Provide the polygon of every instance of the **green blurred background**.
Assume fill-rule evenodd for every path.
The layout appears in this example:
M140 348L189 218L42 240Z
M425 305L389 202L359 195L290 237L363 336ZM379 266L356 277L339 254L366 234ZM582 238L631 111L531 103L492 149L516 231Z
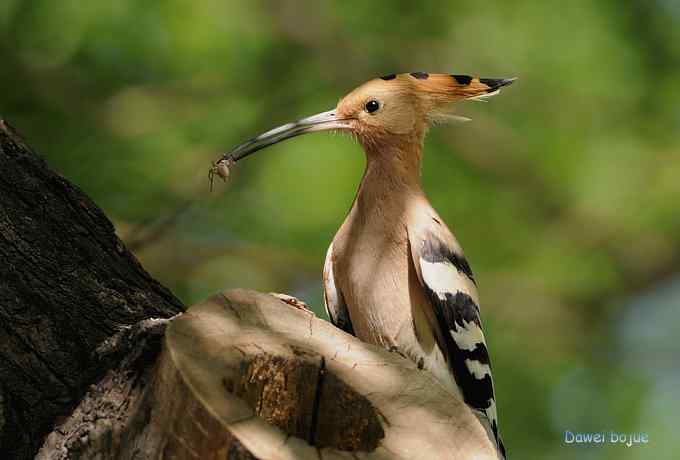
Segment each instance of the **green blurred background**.
M521 78L488 104L462 103L457 111L473 122L433 129L425 144L424 186L433 203L461 241L479 281L485 323L494 361L501 426L512 459L676 459L680 387L677 338L680 329L680 2L676 0L538 2L501 0L442 2L379 1L363 2L90 1L0 0L0 111L55 168L86 191L104 209L146 268L188 304L229 286L295 294L322 311L321 274L325 251L352 201L364 164L363 152L347 137L318 134L288 141L240 163L229 183L208 192L207 171L211 161L235 144L262 131L297 118L332 108L342 95L368 79L394 72L421 71ZM642 447L565 445L564 431L647 432L650 442Z

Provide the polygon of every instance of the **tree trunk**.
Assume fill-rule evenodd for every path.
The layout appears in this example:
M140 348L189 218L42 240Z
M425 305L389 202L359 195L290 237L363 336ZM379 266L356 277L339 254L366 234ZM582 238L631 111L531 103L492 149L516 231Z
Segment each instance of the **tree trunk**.
M366 344L314 316L311 312L297 309L272 296L236 289L189 308L188 312L168 322L163 350L154 369L144 371L141 379L149 384L130 386L131 378L112 380L132 367L118 369L105 377L105 383L93 389L69 421L52 434L38 456L39 460L63 460L69 458L127 459L142 458L266 460L403 459L442 460L497 459L495 449L472 410L411 361L376 346ZM133 352L131 362L141 354Z
M146 273L114 233L111 223L82 192L48 169L7 124L0 120L0 391L0 458L29 459L37 453L40 460L59 460L77 458L118 459L173 458L251 460L326 459L496 459L495 448L476 417L457 395L451 394L430 375L405 358L361 341L276 297L245 291L234 291L208 299L181 316L182 304Z
M32 458L57 417L68 415L84 394L88 385L96 381L110 365L113 354L100 354L102 344L122 328L151 317L168 318L182 311L182 303L144 270L115 234L113 226L102 212L83 192L49 169L44 161L36 156L12 128L0 119L0 376L0 458Z

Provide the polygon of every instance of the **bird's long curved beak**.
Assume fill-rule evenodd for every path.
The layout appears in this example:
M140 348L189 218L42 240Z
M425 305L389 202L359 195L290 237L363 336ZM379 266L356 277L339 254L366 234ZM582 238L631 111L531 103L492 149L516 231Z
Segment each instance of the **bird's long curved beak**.
M345 130L351 128L350 119L342 119L338 118L335 110L330 110L278 127L257 136L237 146L223 156L221 161L234 162L246 157L257 151L290 138L313 132L332 130Z

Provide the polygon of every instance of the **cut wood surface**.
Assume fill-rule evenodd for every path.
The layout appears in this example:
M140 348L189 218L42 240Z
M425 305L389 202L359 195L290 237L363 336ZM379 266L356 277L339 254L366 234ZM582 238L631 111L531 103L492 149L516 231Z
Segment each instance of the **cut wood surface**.
M72 418L50 436L38 459L59 460L70 458L126 459L141 458L212 459L250 460L335 459L497 459L495 449L481 425L470 409L426 372L398 354L361 342L308 312L293 307L271 295L235 289L213 297L166 323L164 347L154 368L136 375L140 366L129 365L145 353L135 352L127 366L110 372L103 383L93 388ZM148 381L146 385L130 382Z

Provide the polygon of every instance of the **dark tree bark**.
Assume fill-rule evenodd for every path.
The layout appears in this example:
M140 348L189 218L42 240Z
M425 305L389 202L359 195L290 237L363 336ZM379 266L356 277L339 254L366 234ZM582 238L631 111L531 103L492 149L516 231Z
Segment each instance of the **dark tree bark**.
M36 155L7 123L0 120L0 458L32 458L58 419L67 416L84 395L88 385L98 381L120 356L113 353L107 340L123 329L147 318L168 318L182 311L182 303L147 273L115 234L114 227L104 214L82 191L49 169L44 161Z

